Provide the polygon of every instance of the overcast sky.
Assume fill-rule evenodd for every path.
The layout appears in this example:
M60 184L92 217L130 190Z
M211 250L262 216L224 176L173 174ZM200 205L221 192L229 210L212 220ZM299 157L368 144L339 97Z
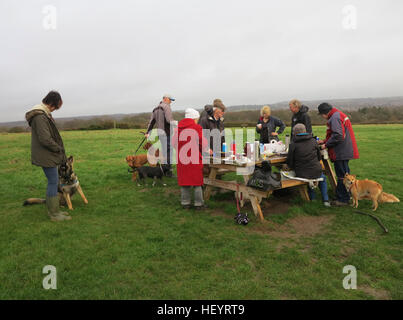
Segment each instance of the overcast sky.
M49 90L56 89L62 94L64 104L54 117L103 114L148 112L155 107L164 93L171 93L177 98L172 108L201 107L219 97L227 105L274 103L294 98L319 99L394 96L403 95L403 0L372 1L306 0L302 1L240 0L143 0L76 1L0 0L0 109L1 113L0 122L22 120L27 109L40 102ZM52 5L56 10L56 29L48 29L55 20L45 5ZM351 10L342 11L349 4L356 8L356 26L355 30Z

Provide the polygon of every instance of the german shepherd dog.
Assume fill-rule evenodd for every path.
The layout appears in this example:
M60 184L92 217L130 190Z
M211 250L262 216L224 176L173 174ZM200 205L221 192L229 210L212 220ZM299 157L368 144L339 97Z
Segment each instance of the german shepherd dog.
M88 204L88 201L85 196L83 192L77 177L74 172L73 165L74 161L73 156L70 156L65 163L61 164L58 169L59 178L58 193L61 207L67 205L70 210L74 210L73 209L71 198L77 191L82 198L85 204ZM42 203L46 203L46 199L34 198L30 198L25 200L23 204L24 206L29 205Z
M378 208L378 203L387 203L400 202L400 200L396 197L394 195L383 192L382 185L375 181L366 179L364 180L358 180L355 175L353 175L346 173L346 174L343 180L343 183L348 191L351 192L352 197L353 201L353 205L356 209L358 206L358 201L363 199L372 200L373 204L373 212Z

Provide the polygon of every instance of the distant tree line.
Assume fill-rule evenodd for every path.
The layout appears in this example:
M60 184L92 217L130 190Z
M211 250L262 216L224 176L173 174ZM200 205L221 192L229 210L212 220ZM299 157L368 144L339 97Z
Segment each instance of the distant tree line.
M148 123L150 118L150 113L142 113L131 116L127 116L119 120L107 116L88 119L76 119L57 123L60 130L104 130L117 128L118 129L146 129ZM403 106L398 107L366 107L350 111L341 109L349 116L353 124L382 124L403 123ZM233 111L229 110L225 115L225 123L226 127L250 127L255 125L260 116L260 110L255 110ZM291 112L287 109L277 109L272 111L272 115L277 117L284 121L288 127L291 123ZM317 109L308 111L313 125L325 125L324 119L317 114ZM0 127L1 132L17 133L30 131L29 127L18 126L10 128L4 127ZM174 119L179 120L184 117L184 112L173 112Z
M366 107L355 110L341 110L348 115L353 124L384 124L403 123L403 106L399 107ZM243 126L255 126L260 116L260 111L258 110L249 111L227 112L225 115L225 122L226 126L236 127ZM272 115L281 119L287 126L291 126L291 121L292 113L287 109L278 109L276 110L272 110ZM319 115L316 109L308 111L313 125L322 125L326 124L325 120Z

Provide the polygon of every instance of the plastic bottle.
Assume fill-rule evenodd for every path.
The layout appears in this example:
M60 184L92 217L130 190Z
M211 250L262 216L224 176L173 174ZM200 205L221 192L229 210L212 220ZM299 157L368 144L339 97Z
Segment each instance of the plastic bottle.
M255 141L254 144L255 160L257 161L259 159L260 155L259 150L260 152L259 148L260 149L259 145L259 141Z
M236 153L236 145L234 140L231 145L231 150L233 153L234 156Z

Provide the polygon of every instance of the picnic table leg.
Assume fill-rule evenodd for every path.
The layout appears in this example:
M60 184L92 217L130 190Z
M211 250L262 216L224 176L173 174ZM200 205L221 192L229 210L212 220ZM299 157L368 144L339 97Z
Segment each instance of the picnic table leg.
M323 159L323 163L325 168L325 173L328 178L330 182L330 184L334 192L336 190L337 182L334 171L333 170L330 161L327 159Z
M211 195L212 187L211 185L207 185L205 191L204 195L204 199L205 201L209 200L209 199ZM216 177L218 169L213 167L210 172L208 178L212 180L214 180Z
M255 216L259 216L260 220L263 221L264 221L264 217L262 213L260 205L258 200L257 197L252 194L250 194L248 195L252 205L252 207L254 211ZM249 180L250 176L251 175L243 175L243 177L245 184L246 185Z
M258 200L257 197L252 194L249 194L250 203L252 204L253 212L256 215L254 216L259 216L260 220L260 221L264 221L263 213L262 212L262 208L260 208L260 205ZM245 182L245 186L248 183L250 176L251 175L243 175L243 181Z
M251 194L249 194L249 196L254 212L256 216L259 216L260 220L263 221L264 221L264 217L262 213L261 208L258 201L257 197Z
M310 200L307 190L308 186L306 185L302 185L298 186L299 191L302 199L306 201L310 201Z

